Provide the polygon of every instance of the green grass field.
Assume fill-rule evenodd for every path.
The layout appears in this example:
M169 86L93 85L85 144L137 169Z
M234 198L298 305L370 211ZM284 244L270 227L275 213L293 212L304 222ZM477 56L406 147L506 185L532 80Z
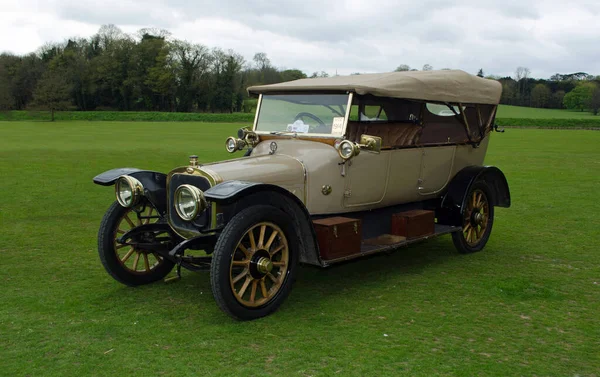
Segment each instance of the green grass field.
M236 323L218 309L210 293L208 274L184 273L181 282L128 288L112 280L102 267L96 252L97 225L113 199L113 189L91 184L95 174L114 167L131 166L165 171L187 163L187 155L197 153L203 162L229 157L224 150L225 137L234 133L240 124L75 122L0 122L0 254L2 258L0 280L0 375L13 376L375 376L417 375L500 376L598 376L600 372L600 284L599 233L600 132L510 129L503 134L493 134L486 162L500 167L508 177L514 205L508 209L497 208L492 238L483 252L470 255L456 254L449 235L386 254L326 269L302 267L290 297L274 315L252 322Z
M546 109L526 107L505 105L499 105L497 116L499 118L511 118L534 119L600 119L600 116L594 116L591 112L585 111L560 110L558 109Z

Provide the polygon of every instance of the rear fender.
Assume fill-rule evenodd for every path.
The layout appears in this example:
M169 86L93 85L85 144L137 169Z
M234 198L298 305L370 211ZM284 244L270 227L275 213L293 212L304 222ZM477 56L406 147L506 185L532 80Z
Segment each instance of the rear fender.
M298 238L301 244L300 262L320 266L324 266L319 256L316 234L308 211L301 201L287 190L276 185L233 180L221 183L207 190L204 194L206 199L217 203L220 213L223 209L224 216L223 223L227 223L233 216L249 206L260 204L272 205L286 213L293 219Z
M484 181L490 189L492 196L491 200L492 205L507 208L511 206L511 201L509 187L505 176L501 170L493 166L469 166L459 171L449 184L448 189L441 202L440 208L437 213L438 221L443 224L461 226L462 222L461 214L467 202L467 195L472 185L478 181Z
M167 210L166 180L167 176L163 173L133 168L117 168L102 173L93 178L93 183L104 186L112 186L118 178L123 175L127 175L139 180L144 188L144 195L157 210L164 216Z

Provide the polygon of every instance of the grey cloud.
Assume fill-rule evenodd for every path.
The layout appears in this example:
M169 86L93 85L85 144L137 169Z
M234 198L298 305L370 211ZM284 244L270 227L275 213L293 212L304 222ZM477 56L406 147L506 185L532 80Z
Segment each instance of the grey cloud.
M339 71L343 73L385 71L404 63L420 69L426 62L437 68L461 68L473 72L482 67L486 73L511 74L517 65L526 65L536 74L551 74L557 71L586 71L600 73L600 54L592 47L600 37L600 24L593 22L557 22L564 12L575 11L576 17L583 15L590 18L600 13L600 5L596 1L574 0L567 4L558 0L466 0L459 3L445 0L429 0L418 2L403 0L381 0L372 3L361 0L328 1L322 0L289 1L245 0L211 0L198 3L185 0L105 0L101 3L82 0L49 0L52 1L37 10L41 13L53 13L61 20L72 20L92 25L112 23L126 30L150 26L169 29L174 37L239 51L250 61L254 52L265 51L276 65L303 69L308 72L315 70Z

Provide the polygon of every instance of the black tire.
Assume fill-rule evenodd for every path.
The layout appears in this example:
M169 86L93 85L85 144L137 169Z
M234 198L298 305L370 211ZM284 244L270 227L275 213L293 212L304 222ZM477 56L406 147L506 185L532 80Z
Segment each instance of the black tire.
M210 278L212 293L219 307L232 318L239 320L251 320L265 316L277 310L289 294L297 271L299 252L299 242L290 216L275 207L267 205L254 205L243 210L235 216L226 226L217 241L212 259ZM258 259L261 255L273 262L281 265L285 264L285 272L283 267L271 267L279 270L270 270L260 278L260 273L256 268ZM259 226L259 240L254 248L248 247L249 233L253 233ZM261 246L261 239L267 239L266 232L276 230L280 231L273 237L275 241L268 241L266 246ZM244 298L247 294L249 285L246 281L251 281L252 289L257 294L251 293L247 304ZM256 292L255 284L260 284L261 293ZM235 267L234 262L240 264L248 263L241 267ZM243 288L234 287L241 282ZM253 298L262 295L262 300ZM262 230L262 226L268 227L266 231ZM284 263L284 249L287 256ZM240 245L246 250L242 252ZM283 251L275 251L281 247ZM235 281L234 274L239 278ZM234 268L239 269L235 273Z
M461 215L463 222L461 231L452 233L453 242L458 252L465 254L477 252L483 249L488 241L491 233L494 219L494 213L493 198L490 190L486 183L482 181L477 181L471 187L467 195L467 203ZM482 201L486 205L479 205L478 201L475 206L472 198L478 198L480 194L483 194ZM478 210L480 214L484 212L485 220L478 220L485 222L485 226L477 221L478 215L477 215Z
M152 254L136 250L132 247L116 248L117 229L121 226L127 224L125 230L131 229L141 222L136 213L132 208L124 208L118 202L114 202L108 209L103 218L99 229L98 238L98 250L100 259L107 272L116 280L123 284L130 286L137 286L151 283L164 278L173 269L174 263L156 254ZM146 204L145 214L158 213L150 204ZM148 270L138 271L137 268L140 262L146 269L146 260L149 266L151 260L153 263ZM130 225L125 219L126 215L134 225ZM119 253L122 248L125 254L122 258ZM129 264L135 261L135 268ZM133 261L129 261L133 255Z

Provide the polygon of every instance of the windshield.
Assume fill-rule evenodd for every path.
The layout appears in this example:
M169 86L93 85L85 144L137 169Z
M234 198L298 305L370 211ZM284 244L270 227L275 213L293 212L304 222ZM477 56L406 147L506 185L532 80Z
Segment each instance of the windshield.
M256 131L261 131L277 133L294 132L292 133L342 135L349 94L289 94L287 95L263 95L257 120Z

